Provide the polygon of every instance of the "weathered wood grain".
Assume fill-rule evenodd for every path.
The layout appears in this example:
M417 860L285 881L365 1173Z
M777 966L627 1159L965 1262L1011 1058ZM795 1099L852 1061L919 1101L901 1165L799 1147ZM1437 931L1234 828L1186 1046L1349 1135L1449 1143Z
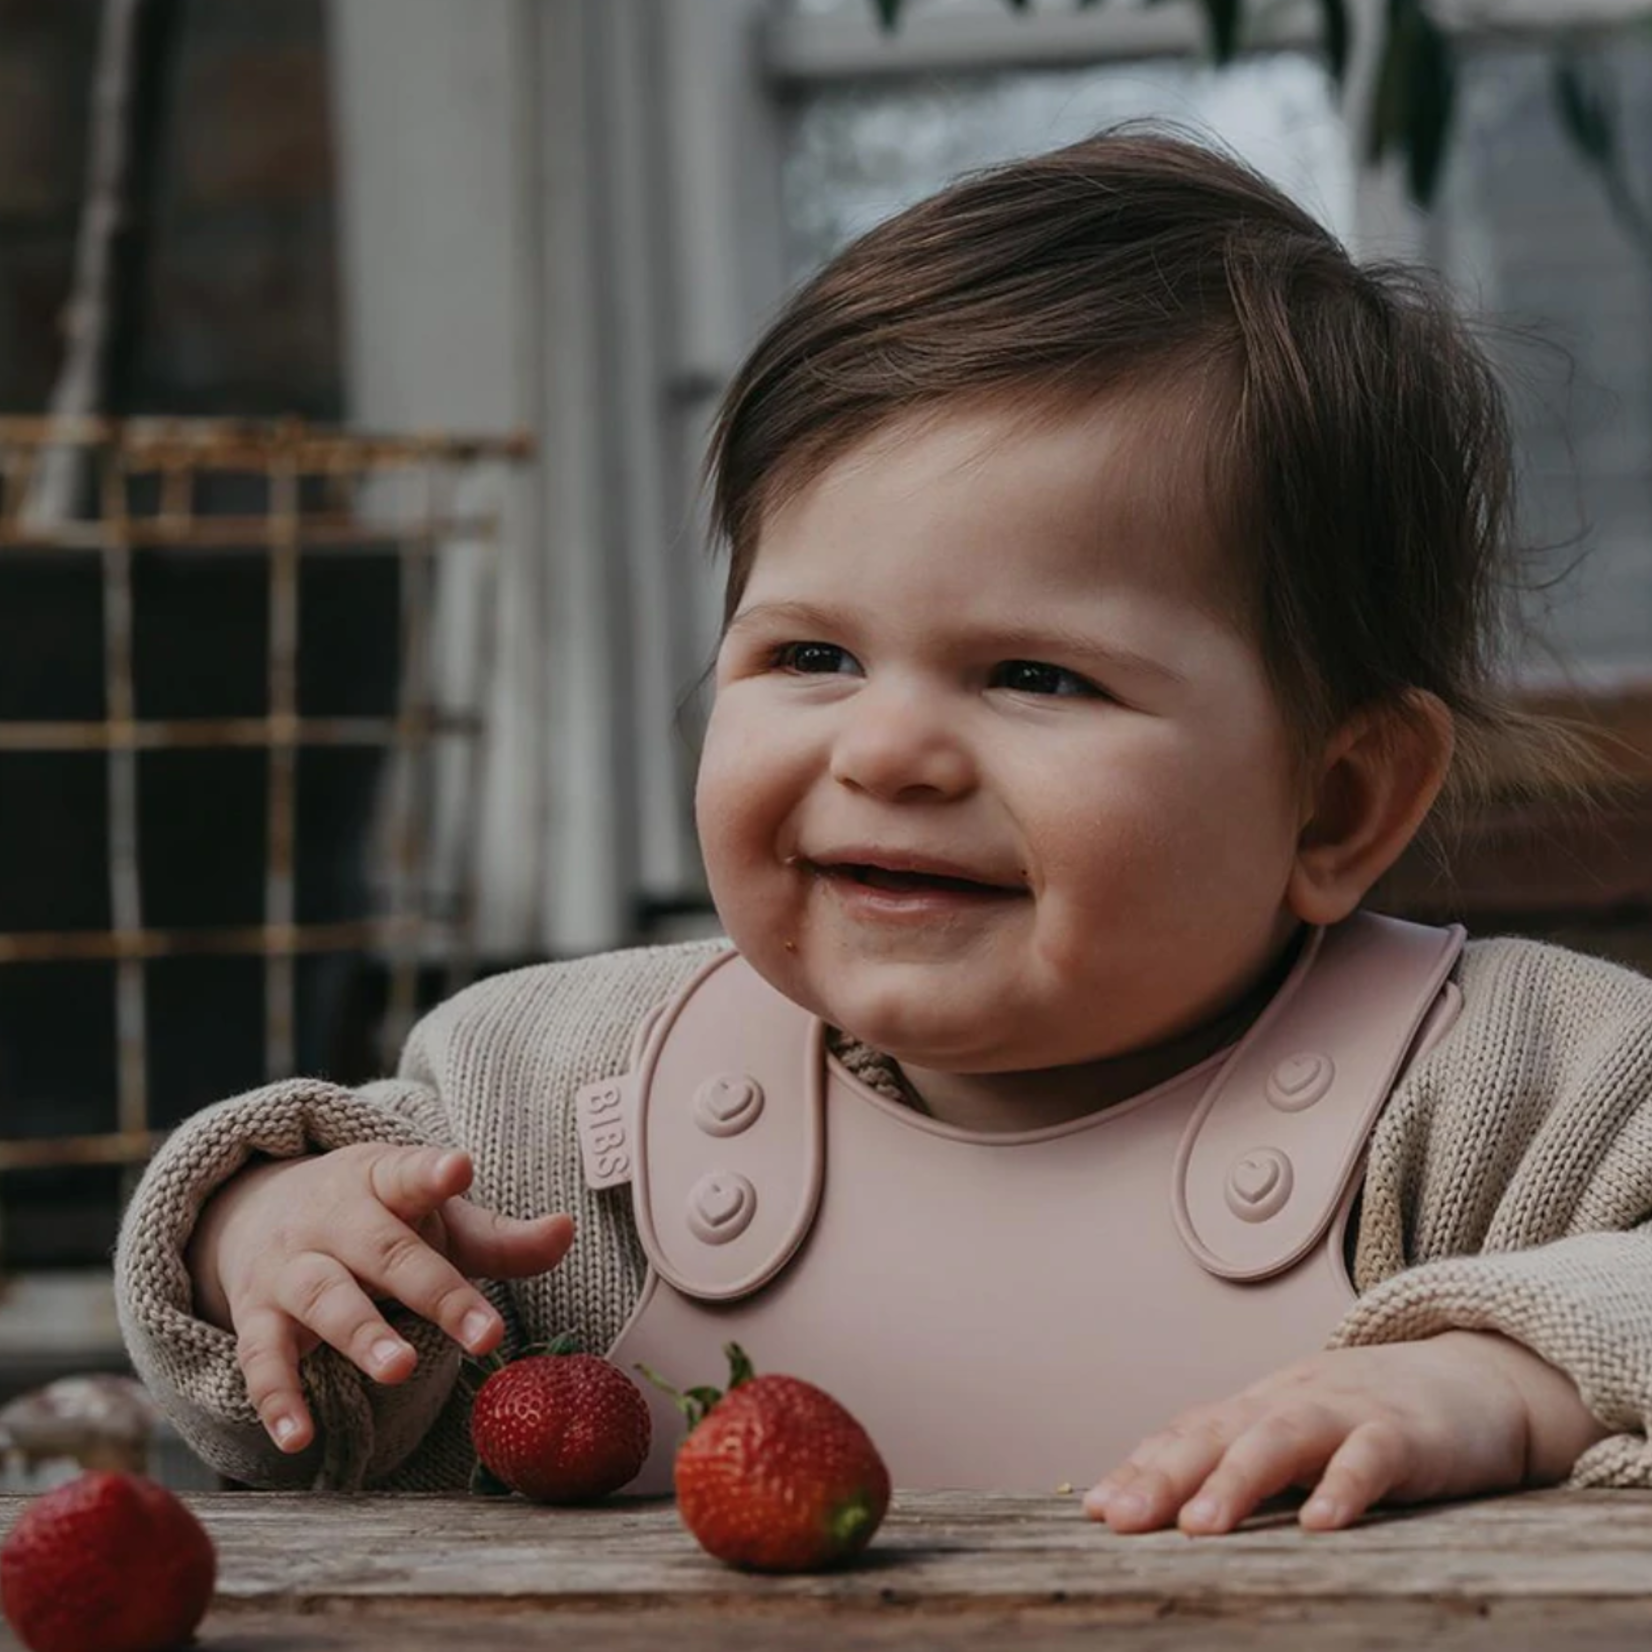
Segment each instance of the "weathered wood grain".
M457 1611L327 1616L213 1612L192 1652L558 1652L823 1652L1007 1652L1347 1652L1631 1652L1645 1652L1648 1616L1613 1606L1596 1611L1539 1609L1466 1615L1414 1605L1378 1608L1334 1606L1288 1615L1262 1609L1228 1616L1198 1616L1175 1610L1156 1618L1073 1607L1013 1612L914 1613L893 1609L833 1614L703 1608L605 1613L532 1609L485 1619ZM15 1647L0 1628L0 1646Z
M220 1591L200 1641L201 1652L331 1652L338 1648L426 1651L485 1639L491 1652L554 1645L595 1652L668 1643L674 1652L799 1648L996 1647L1062 1648L1094 1643L1097 1630L1125 1652L1204 1648L1243 1652L1431 1647L1450 1652L1551 1652L1556 1645L1606 1652L1652 1644L1652 1494L1552 1492L1381 1516L1345 1533L1304 1535L1286 1514L1264 1518L1225 1538L1190 1541L1172 1533L1120 1539L1082 1517L1075 1496L900 1494L868 1557L850 1571L806 1578L739 1575L707 1559L682 1529L669 1502L619 1502L591 1509L545 1509L512 1500L231 1493L190 1496L220 1551ZM9 1528L23 1501L0 1498L0 1533Z

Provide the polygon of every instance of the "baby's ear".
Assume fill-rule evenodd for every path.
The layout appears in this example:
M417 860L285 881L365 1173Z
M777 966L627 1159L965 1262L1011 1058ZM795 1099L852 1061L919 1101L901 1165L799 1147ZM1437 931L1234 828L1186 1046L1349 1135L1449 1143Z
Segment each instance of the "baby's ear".
M1411 690L1400 703L1359 711L1332 736L1320 759L1311 804L1313 812L1302 829L1287 897L1296 917L1313 924L1332 924L1348 916L1410 843L1439 794L1449 768L1453 746L1453 722L1449 710L1434 694Z

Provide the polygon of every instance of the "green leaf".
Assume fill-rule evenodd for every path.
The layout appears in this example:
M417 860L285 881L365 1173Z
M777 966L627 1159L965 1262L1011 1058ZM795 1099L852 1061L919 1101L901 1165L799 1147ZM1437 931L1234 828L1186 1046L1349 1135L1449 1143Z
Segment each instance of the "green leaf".
M478 1458L473 1468L469 1484L471 1495L490 1497L513 1496L512 1488L496 1475Z
M1599 167L1611 164L1617 155L1616 131L1612 111L1606 96L1598 84L1589 84L1584 63L1575 54L1567 53L1555 59L1552 72L1552 90L1564 129L1585 157Z
M1425 207L1432 202L1443 167L1455 100L1456 79L1455 62L1450 43L1443 32L1419 5L1414 14L1416 18L1411 70L1411 92L1406 134L1409 185L1414 199Z
M739 1344L731 1342L724 1346L724 1352L730 1363L730 1377L728 1386L731 1391L752 1378L755 1374L754 1368L747 1354Z
M1551 89L1563 127L1585 163L1595 172L1617 223L1645 256L1652 257L1652 218L1626 174L1610 73L1601 72L1600 62L1569 51L1561 53L1553 63Z
M560 1333L550 1341L539 1341L524 1345L513 1355L508 1363L514 1363L521 1360L581 1351L576 1338L569 1342L572 1333ZM487 1357L498 1361L501 1366L507 1362L496 1353Z
M1425 11L1420 0L1389 0L1387 28L1366 144L1369 163L1378 164L1394 149L1405 154L1410 192L1419 205L1431 202L1445 156L1455 99L1455 64L1450 42Z
M1328 65L1336 85L1340 87L1344 82L1350 47L1350 23L1345 0L1318 0L1323 17L1325 51Z
M1231 61L1237 52L1241 14L1241 0L1202 0L1209 24L1212 55L1217 65L1224 65Z
M480 1356L463 1356L460 1363L459 1380L465 1391L473 1397L492 1375L503 1368L507 1362L502 1355L496 1351Z
M1372 102L1369 127L1366 136L1366 158L1369 165L1378 165L1397 142L1402 128L1406 87L1406 43L1404 25L1397 5L1391 3Z
M683 1415L691 1433L723 1396L722 1390L703 1386L680 1391L669 1384L664 1377L645 1364L637 1361L634 1368L672 1400Z
M685 1410L691 1426L696 1426L724 1397L723 1391L709 1386L695 1386L685 1391L684 1399L691 1403Z

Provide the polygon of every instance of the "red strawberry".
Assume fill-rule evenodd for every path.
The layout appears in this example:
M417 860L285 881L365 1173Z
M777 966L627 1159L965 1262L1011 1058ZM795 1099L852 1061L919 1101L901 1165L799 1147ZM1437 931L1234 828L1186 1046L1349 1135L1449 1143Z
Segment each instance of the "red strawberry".
M652 1439L649 1407L633 1379L608 1360L575 1351L574 1339L564 1336L544 1350L534 1349L507 1364L496 1363L474 1397L470 1430L480 1465L472 1489L482 1492L516 1491L535 1501L554 1503L586 1502L617 1490L641 1472Z
M21 1641L34 1652L158 1652L187 1643L206 1611L214 1589L216 1562L212 1541L193 1513L167 1488L128 1472L93 1471L37 1497L25 1509L0 1549L0 1604Z
M887 1511L891 1493L888 1470L867 1432L834 1398L803 1380L787 1375L754 1376L748 1358L736 1343L724 1347L732 1370L727 1394L703 1387L676 1396L692 1427L675 1457L674 1476L679 1513L692 1535L715 1558L744 1569L790 1572L824 1569L851 1559L869 1543Z

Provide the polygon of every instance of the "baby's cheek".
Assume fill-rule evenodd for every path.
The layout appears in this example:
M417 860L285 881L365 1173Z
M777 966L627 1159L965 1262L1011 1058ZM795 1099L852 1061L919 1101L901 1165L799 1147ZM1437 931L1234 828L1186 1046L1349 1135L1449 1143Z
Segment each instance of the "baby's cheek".
M753 868L749 854L741 854L737 838L729 832L708 832L701 826L702 856L710 897L723 927L742 951L749 951L760 936L762 926L754 914Z
M738 858L742 851L748 852L754 828L751 787L742 787L737 770L721 753L708 748L697 778L695 805L696 828L708 871Z

